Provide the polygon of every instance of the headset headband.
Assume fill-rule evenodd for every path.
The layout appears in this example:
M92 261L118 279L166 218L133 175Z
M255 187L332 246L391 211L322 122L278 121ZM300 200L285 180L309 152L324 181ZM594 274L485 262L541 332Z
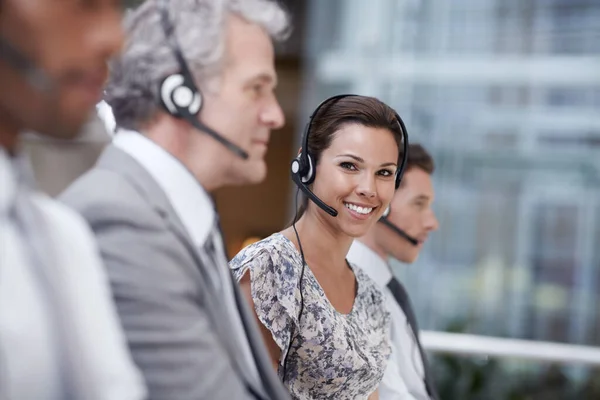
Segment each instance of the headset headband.
M176 37L175 28L170 19L169 4L168 0L158 0L158 5L160 9L160 19L166 38L168 44L172 51L174 56L176 59L180 69L180 73L186 81L186 84L197 92L198 91L191 73L188 67Z

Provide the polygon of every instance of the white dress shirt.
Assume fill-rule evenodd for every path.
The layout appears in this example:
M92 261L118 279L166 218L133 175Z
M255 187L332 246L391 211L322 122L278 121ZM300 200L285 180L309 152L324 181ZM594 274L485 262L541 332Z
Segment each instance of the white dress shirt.
M234 297L232 276L229 270L222 239L217 226L217 217L212 199L197 180L182 163L161 147L140 133L123 129L119 129L113 140L114 145L128 154L141 164L154 179L165 193L177 215L193 241L201 256L205 259L206 255L205 248L207 241L211 240L219 260L218 265L213 265L212 259L206 261L208 271L211 275L211 283L223 294L222 298L229 312L229 318L238 336L246 364L258 382L260 378Z
M113 114L112 109L105 101L100 101L96 106L96 110L97 114L100 119L104 124L106 130L111 137L115 135L114 134L116 129L116 122Z
M114 307L107 279L91 232L81 217L69 209L33 189L33 177L27 161L22 157L10 157L4 149L0 148L0 399L62 399L69 398L65 390L73 396L82 396L82 391L74 393L68 390L63 380L80 383L79 387L93 399L143 399L146 393L141 375L132 362ZM60 355L71 354L67 361Z
M392 273L388 263L375 252L358 240L354 240L347 256L348 260L364 270L378 285L386 297L386 304L392 320L391 327L391 335L392 353L383 379L379 388L379 395L381 400L423 400L429 399L424 382L424 369L422 359L412 330L402 309L387 286L388 282L392 279Z

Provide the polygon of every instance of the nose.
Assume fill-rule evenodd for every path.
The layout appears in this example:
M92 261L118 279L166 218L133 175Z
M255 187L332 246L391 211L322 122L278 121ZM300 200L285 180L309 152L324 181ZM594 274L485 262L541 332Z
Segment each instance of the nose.
M271 99L265 107L260 115L261 122L265 125L272 129L278 129L284 126L285 122L285 117L282 109L275 95L273 95Z
M369 198L374 198L376 195L376 186L374 177L369 174L362 174L359 180L357 187L357 193L361 196Z
M426 223L425 226L428 231L437 231L439 227L439 223L437 219L433 210L430 210L426 219Z
M102 59L104 63L121 51L124 43L125 36L122 24L122 19L123 15L122 8L118 6L116 2L111 2L109 6L104 7L95 29L92 32L90 40L92 48L95 48Z

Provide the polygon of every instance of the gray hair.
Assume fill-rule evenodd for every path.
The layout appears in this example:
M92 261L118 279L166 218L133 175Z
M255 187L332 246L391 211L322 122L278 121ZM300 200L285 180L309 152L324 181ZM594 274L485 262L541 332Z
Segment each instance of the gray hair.
M105 91L105 100L112 108L117 126L127 129L139 129L141 124L152 118L159 109L159 84L167 76L180 70L170 47L161 24L159 10L155 0L146 0L143 4L128 14L125 18L126 43L121 55L110 63L110 75ZM286 40L290 31L288 16L280 5L270 0L170 0L170 20L175 29L175 36L183 54L198 86L210 78L217 76L224 57L226 17L230 14L237 15L249 22L259 25L276 41Z

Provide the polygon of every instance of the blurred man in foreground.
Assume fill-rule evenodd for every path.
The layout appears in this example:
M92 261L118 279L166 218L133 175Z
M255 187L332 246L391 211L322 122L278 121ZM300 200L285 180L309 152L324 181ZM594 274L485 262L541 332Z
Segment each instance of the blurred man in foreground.
M121 47L123 39L120 23L121 11L114 0L67 1L58 3L50 0L1 0L0 5L0 163L0 372L0 399L140 399L145 395L142 381L130 358L116 315L106 277L92 236L84 221L71 211L35 190L30 166L18 147L20 133L29 130L64 141L73 138L87 120L100 94L106 75L106 63Z
M434 171L434 160L420 144L410 144L408 151L408 159L406 169L400 186L397 190L389 208L379 222L364 236L354 242L348 254L348 260L363 268L371 278L380 285L386 297L388 308L392 318L391 340L392 344L392 354L380 388L380 400L437 399L436 391L428 370L427 361L419 340L419 329L410 300L404 287L394 276L387 260L391 257L401 262L409 264L415 261L430 233L438 229L438 222L431 207L434 197L431 175Z
M120 315L134 359L144 374L151 399L177 400L218 399L287 399L288 395L273 370L257 326L229 271L215 207L211 193L222 186L262 182L266 175L265 155L271 131L284 125L284 117L274 94L277 78L274 68L273 39L283 38L288 29L287 16L276 3L268 0L148 0L126 18L127 45L121 55L112 65L105 98L113 113L117 129L112 144L105 150L96 166L63 193L62 199L83 214L96 234L109 275Z

